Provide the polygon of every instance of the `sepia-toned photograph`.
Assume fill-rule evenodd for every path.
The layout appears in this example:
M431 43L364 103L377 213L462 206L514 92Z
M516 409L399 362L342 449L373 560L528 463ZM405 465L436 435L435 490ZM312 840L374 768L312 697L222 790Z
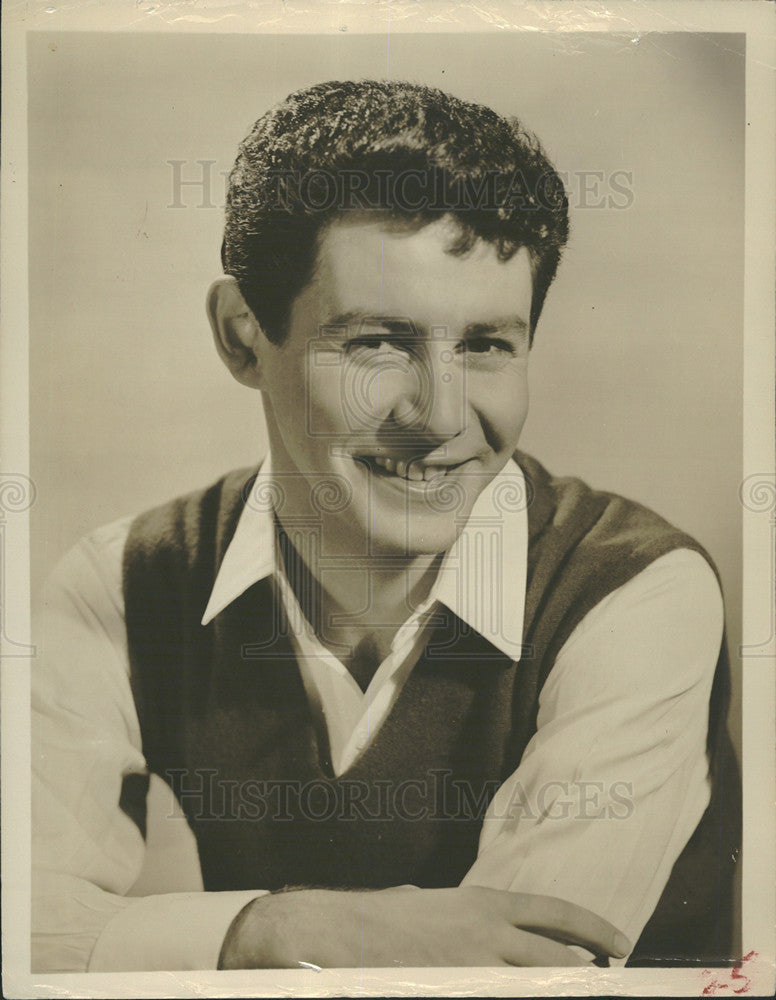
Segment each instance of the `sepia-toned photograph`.
M743 512L768 527L768 473L747 461L748 170L747 30L622 31L352 30L343 24L317 32L30 30L26 36L29 467L16 480L28 518L31 632L7 647L29 676L29 857L28 966L34 983L120 984L168 997L215 982L220 995L342 995L360 988L346 970L385 976L383 989L422 996L423 970L449 970L436 988L529 995L564 991L563 975L579 995L626 991L627 976L683 976L682 996L738 993L759 960L744 915L745 677L772 667L773 640L748 629ZM774 740L752 719L765 758Z

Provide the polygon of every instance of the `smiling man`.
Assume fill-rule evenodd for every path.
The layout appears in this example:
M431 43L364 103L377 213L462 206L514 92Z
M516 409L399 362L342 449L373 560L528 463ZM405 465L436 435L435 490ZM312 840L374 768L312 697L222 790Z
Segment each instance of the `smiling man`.
M206 303L218 353L237 380L261 392L269 451L258 469L233 472L209 488L93 534L67 556L49 584L46 659L36 679L37 864L34 940L37 968L65 970L454 965L570 965L627 957L632 964L720 962L732 956L730 886L737 845L737 774L725 731L726 663L721 596L715 570L698 544L638 504L550 474L517 448L528 407L528 351L569 230L564 186L535 140L515 121L422 86L368 82L323 84L293 95L258 121L242 145L230 181L221 276ZM148 774L168 784L182 808L197 851L197 889L132 896L154 820Z

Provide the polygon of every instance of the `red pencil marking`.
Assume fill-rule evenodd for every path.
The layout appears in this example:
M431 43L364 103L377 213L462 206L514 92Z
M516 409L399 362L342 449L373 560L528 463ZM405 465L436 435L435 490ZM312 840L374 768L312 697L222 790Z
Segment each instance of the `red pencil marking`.
M754 951L750 951L747 955L743 956L740 962L730 969L731 983L723 982L719 977L719 972L712 973L711 969L704 969L702 975L713 977L702 990L702 996L712 996L735 985L739 987L732 990L733 994L743 994L749 991L751 984L751 979L740 970L744 964L751 961L758 954Z

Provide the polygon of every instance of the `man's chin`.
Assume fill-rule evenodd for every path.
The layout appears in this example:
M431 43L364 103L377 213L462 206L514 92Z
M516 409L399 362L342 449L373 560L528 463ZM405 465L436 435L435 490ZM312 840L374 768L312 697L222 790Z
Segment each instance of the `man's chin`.
M390 533L379 530L373 533L370 542L370 549L373 554L396 558L413 558L427 556L435 556L448 550L454 543L459 535L462 524L458 524L451 518L437 515L432 518L414 517L410 523L405 523L403 533L397 523L392 524Z

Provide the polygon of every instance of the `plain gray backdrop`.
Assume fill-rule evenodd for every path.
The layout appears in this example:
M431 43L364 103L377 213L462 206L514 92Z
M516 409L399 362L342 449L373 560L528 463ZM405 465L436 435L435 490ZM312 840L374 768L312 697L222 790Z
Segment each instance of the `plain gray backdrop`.
M259 397L231 380L214 353L203 305L208 284L219 272L224 180L239 142L255 119L292 90L325 79L375 77L425 82L521 118L541 139L558 169L569 176L573 235L538 328L531 364L531 410L521 445L557 474L571 474L643 502L701 541L717 561L724 585L734 672L733 736L739 736L741 545L743 239L745 98L744 35L674 33L638 35L527 33L492 34L279 36L43 33L29 35L31 463L38 499L32 511L34 588L76 538L99 525L208 483L233 466L253 463L264 449ZM200 161L212 161L210 200L196 186L175 189L175 169L185 181L201 177Z

